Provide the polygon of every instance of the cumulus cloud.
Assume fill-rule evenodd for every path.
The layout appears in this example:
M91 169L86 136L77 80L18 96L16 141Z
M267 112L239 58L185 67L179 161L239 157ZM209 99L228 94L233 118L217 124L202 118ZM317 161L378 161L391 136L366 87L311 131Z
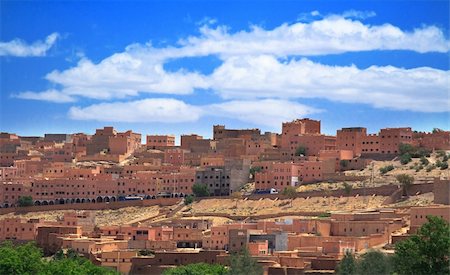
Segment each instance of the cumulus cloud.
M384 50L409 50L419 52L448 52L450 44L440 29L434 26L427 26L407 31L390 24L370 25L351 19L372 16L370 12L349 11L341 15L331 15L323 17L319 12L312 12L311 16L322 18L306 23L283 24L273 29L252 26L250 30L232 32L225 26L212 27L207 25L201 26L199 35L188 37L177 44L158 49L150 44L131 44L122 52L114 54L97 63L83 57L75 67L61 71L56 70L46 75L47 80L60 90L20 93L18 97L59 102L68 102L80 97L102 100L125 99L145 93L155 94L186 95L192 94L196 89L204 89L230 101L220 106L225 114L239 103L260 99L283 100L287 101L303 98L322 98L333 101L368 104L375 107L426 112L440 112L449 111L448 82L449 72L425 67L410 69L398 68L390 66L373 66L362 70L354 66L327 66L299 57L361 51ZM218 56L222 62L211 74L207 75L198 72L181 69L175 72L164 70L165 63L179 58L209 56ZM94 114L115 107L120 103L103 103L84 108L74 107L70 113L72 118L85 119L84 113ZM143 107L157 103L153 101L133 101L119 107L129 107L140 102ZM128 114L127 121L133 121L133 114ZM191 105L178 105L184 108L190 109ZM195 111L193 116L201 114Z
M69 117L76 120L92 120L110 122L158 122L171 123L194 122L205 116L214 116L231 118L239 120L244 122L273 127L278 127L281 122L290 120L310 114L320 112L320 110L291 101L272 99L254 100L250 101L240 100L230 101L214 104L208 104L199 106L188 104L180 100L168 98L160 98L156 99L148 99L125 102L102 103L84 107L72 107L69 111Z
M56 42L59 37L59 33L52 33L43 41L37 41L31 44L27 44L26 42L20 39L15 39L8 42L0 42L0 56L14 56L18 57L41 56L45 56L47 52Z
M226 60L211 76L211 87L225 99L236 98L323 98L333 101L368 104L380 108L387 108L401 110L410 110L424 112L447 112L450 105L448 93L448 80L450 76L450 72L426 67L406 69L389 66L373 66L366 69L359 69L354 66L330 66L317 63L305 59L282 62L272 56L264 56L234 57Z
M116 102L95 104L87 107L71 107L69 111L69 117L76 120L92 120L114 122L163 122L168 123L197 121L202 113L201 109L195 106L187 104L180 100L164 98L154 98L152 99L148 99L126 102Z
M390 24L377 25L371 26L350 18L346 18L341 15L334 15L306 23L299 22L292 24L284 24L268 31L260 26L254 26L248 31L241 31L231 34L226 26L219 26L215 28L204 26L200 29L201 36L192 36L179 42L183 47L176 49L178 53L192 56L214 54L225 56L269 54L277 56L302 55L322 55L349 52L380 50L409 50L422 53L427 52L449 52L449 42L445 37L441 29L434 26L426 26L409 31L402 30L398 27ZM347 15L363 16L363 12L358 15L354 10Z

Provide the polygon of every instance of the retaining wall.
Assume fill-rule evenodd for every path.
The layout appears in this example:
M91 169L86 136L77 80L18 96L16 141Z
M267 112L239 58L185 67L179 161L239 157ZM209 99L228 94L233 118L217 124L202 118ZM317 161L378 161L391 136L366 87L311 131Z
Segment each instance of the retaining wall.
M126 201L103 203L90 203L68 204L46 205L25 207L3 208L0 209L0 214L14 213L22 213L44 211L69 210L98 210L113 209L117 209L125 207L133 207L152 206L156 205L163 206L168 206L173 205L179 202L181 200L178 198L157 198L159 199L145 200Z

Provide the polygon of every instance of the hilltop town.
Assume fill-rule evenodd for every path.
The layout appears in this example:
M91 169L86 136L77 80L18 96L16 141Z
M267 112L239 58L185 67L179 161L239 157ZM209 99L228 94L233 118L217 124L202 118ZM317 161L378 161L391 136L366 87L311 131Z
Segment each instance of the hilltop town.
M178 146L173 135L147 135L142 145L142 135L133 131L119 132L112 127L97 129L93 135L83 133L65 134L46 134L42 137L26 136L10 133L0 133L0 240L10 240L17 243L35 241L47 256L62 250L74 250L97 265L111 268L123 274L160 274L171 267L199 262L229 264L231 254L245 248L255 260L262 265L266 274L325 274L334 271L346 252L363 253L374 247L393 254L393 245L415 233L427 220L427 215L434 215L450 221L450 189L449 170L450 132L438 129L428 133L415 131L409 127L380 129L378 133L368 133L364 127L341 128L333 135L321 134L321 121L305 118L283 123L281 133L262 132L258 129L228 129L223 125L214 125L211 140L195 134L182 135Z

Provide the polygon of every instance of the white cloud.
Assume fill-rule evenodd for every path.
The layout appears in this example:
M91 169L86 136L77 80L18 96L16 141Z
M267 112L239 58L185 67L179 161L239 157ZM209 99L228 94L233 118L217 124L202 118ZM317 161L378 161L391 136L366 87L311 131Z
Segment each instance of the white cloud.
M351 9L353 10L348 10L343 13L342 16L342 17L346 18L365 19L376 16L376 13L373 11L361 11L355 10Z
M103 60L99 64L95 64L85 58L81 60L76 67L61 72L55 71L50 73L45 77L50 81L63 86L63 92L72 96L80 96L99 99L122 98L136 95L140 92L144 92L168 94L187 94L192 93L194 88L205 87L204 77L197 73L182 71L171 73L165 71L162 64L154 58L153 54L144 55L131 49L130 52L126 52L115 54Z
M47 101L57 103L63 103L74 102L76 99L72 97L57 90L52 89L54 90L48 90L43 92L39 92L39 93L29 91L20 93L16 95L15 96L15 97L23 99L36 100Z
M224 56L269 54L277 56L300 55L321 55L374 50L409 50L422 53L427 52L448 52L450 43L443 34L442 30L434 26L425 26L408 32L390 24L377 25L373 26L364 24L359 21L336 15L332 15L319 20L306 23L299 22L292 24L284 24L271 30L267 30L257 26L252 26L251 30L230 33L226 26L219 26L215 28L204 26L200 29L201 36L192 36L180 41L182 48L172 49L172 55L182 54L186 56L193 56L213 54ZM363 16L363 11L359 15L353 10L353 15ZM352 12L348 12L350 17Z
M228 100L248 100L257 98L272 99L324 98L333 101L368 104L375 107L426 112L443 112L448 110L448 71L429 68L404 69L389 66L385 67L373 66L366 69L359 69L354 66L329 66L315 63L306 59L296 60L291 56L322 55L349 52L379 50L409 50L419 52L448 52L450 44L440 29L434 26L427 26L410 31L403 30L390 24L372 26L348 18L371 16L370 12L349 11L343 15L333 15L307 23L285 24L270 30L255 25L248 31L231 32L225 25L214 28L207 26L200 27L200 35L189 37L175 45L157 49L151 45L131 44L124 50L95 63L83 57L75 67L62 71L54 71L46 75L47 80L61 89L56 91L32 92L20 93L19 97L63 102L67 102L79 97L84 97L102 100L124 99L146 93L189 95L196 89L207 89ZM185 57L195 57L217 55L223 62L210 76L184 70L169 72L164 69L165 62ZM93 108L102 104L92 105L91 113L98 110ZM312 12L310 16L322 16L317 12ZM71 113L85 109L73 108Z
M155 122L174 123L195 121L198 120L202 112L200 108L187 104L180 100L163 98L155 98L153 99L147 99L128 102L119 102L95 104L87 107L71 107L69 111L69 118L77 120L92 120L114 122Z
M333 101L368 104L380 108L387 108L401 110L410 110L422 112L444 112L449 110L450 102L448 94L448 80L450 76L450 72L425 67L410 69L406 69L389 66L385 67L373 66L366 69L359 69L354 66L345 67L322 65L305 59L282 62L271 56L245 57L240 56L227 59L224 64L215 70L211 77L211 88L217 91L224 98L323 98Z
M8 42L0 42L0 56L14 56L18 57L39 56L45 56L47 52L55 43L59 37L59 33L52 33L43 41L37 41L31 44L28 44L22 40L18 39L13 40Z
M247 100L237 100L214 104L210 104L199 106L187 104L183 101L169 98L160 98L158 99L148 99L126 102L119 102L95 104L87 107L72 107L69 111L69 118L77 120L91 120L113 122L156 122L173 123L194 122L205 116L214 116L231 118L250 123L278 128L282 121L287 121L310 114L320 112L320 110L291 101L270 99L245 101Z
M238 100L215 104L210 105L205 108L210 115L233 118L245 122L277 128L281 125L282 122L288 121L311 114L320 112L322 111L293 101L273 99L264 99L262 100Z

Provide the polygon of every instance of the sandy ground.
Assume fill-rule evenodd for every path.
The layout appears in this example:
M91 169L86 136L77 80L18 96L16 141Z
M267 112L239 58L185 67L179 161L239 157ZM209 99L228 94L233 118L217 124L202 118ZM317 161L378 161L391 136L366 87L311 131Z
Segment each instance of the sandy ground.
M412 206L424 206L428 205L433 204L434 199L434 195L430 192L431 193L427 193L414 196L410 196L409 198L403 201L400 201L396 203L389 205L393 207Z
M194 213L223 213L235 215L259 215L277 213L300 211L322 212L346 210L348 211L356 209L375 208L379 208L386 197L380 196L367 196L365 197L355 197L343 198L327 197L329 198L318 197L306 199L307 198L298 198L294 199L291 208L290 200L278 200L266 198L259 200L242 200L237 203L230 199L209 199L194 203L192 206Z
M93 211L95 214L96 225L100 226L113 225L122 225L127 224L135 220L139 219L143 219L153 217L159 213L159 206L152 206L150 207L128 207L115 210L97 210ZM28 219L32 218L36 218L51 221L56 221L58 217L62 218L63 214L69 212L73 212L73 210L62 210L60 211L36 212L32 212L24 214L16 215L13 213L6 214L4 215L0 215L0 219L5 218L16 217Z
M237 202L231 199L208 199L193 203L191 212L196 213L221 213L235 215L260 215L276 213L303 211L308 212L322 212L345 211L351 211L370 210L382 208L409 206L423 206L433 204L434 197L432 193L427 193L410 197L403 201L387 205L381 205L387 197L383 196L379 196L337 197L330 197L298 198L294 199L291 208L290 200L279 200L266 198L259 200L241 200Z

